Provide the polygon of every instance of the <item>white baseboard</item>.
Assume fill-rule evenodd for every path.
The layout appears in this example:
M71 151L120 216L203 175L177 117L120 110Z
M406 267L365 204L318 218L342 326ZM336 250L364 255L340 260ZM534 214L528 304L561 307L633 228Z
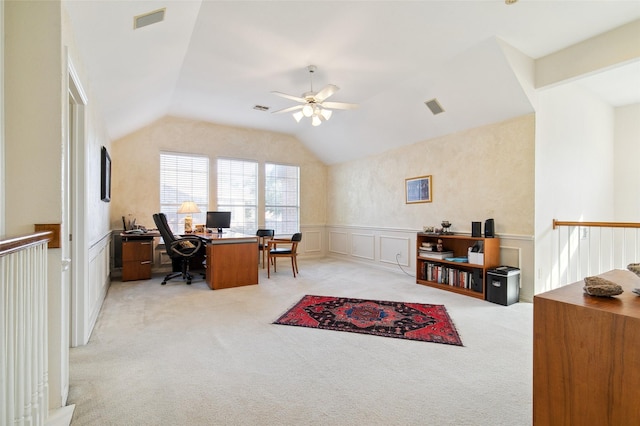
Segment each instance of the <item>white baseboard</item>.
M48 417L45 423L46 426L68 426L71 424L73 413L75 409L75 404L66 406L57 408L58 409L49 410Z

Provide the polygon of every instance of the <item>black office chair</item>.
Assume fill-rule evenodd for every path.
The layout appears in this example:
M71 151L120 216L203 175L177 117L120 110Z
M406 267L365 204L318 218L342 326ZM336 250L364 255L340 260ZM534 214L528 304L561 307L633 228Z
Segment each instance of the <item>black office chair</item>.
M262 252L262 267L264 270L265 264L266 254L268 250L268 240L272 239L275 235L275 231L271 229L258 229L256 234L258 237L258 248L259 252Z
M296 277L296 273L298 273L297 256L297 247L302 238L302 233L296 233L292 235L291 239L272 239L268 241L268 260L267 258L268 266L267 265L268 273L268 278L270 278L270 267L272 263L274 267L274 272L276 272L276 259L279 257L290 257L293 271L293 276ZM285 248L278 248L277 246L283 244L289 246Z
M180 277L184 280L190 285L193 278L189 271L190 260L195 257L202 254L205 246L202 240L196 236L175 236L169 226L166 217L164 213L158 213L153 215L154 222L164 241L166 251L168 255L172 260L173 270L170 274L166 275L161 284L165 285L167 281L173 278Z

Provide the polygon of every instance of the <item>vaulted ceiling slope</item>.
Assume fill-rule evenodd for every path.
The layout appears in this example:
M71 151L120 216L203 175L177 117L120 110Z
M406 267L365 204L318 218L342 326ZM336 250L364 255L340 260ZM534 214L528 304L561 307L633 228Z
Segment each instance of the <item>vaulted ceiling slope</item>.
M117 139L166 115L294 134L326 164L339 163L449 133L533 112L532 106L505 53L505 46L534 60L640 18L640 1L557 1L523 0L509 6L503 1L209 1L164 1L154 0L92 1L64 0L63 4L70 18L83 63L89 73L96 102L103 114L110 137ZM299 96L310 89L310 79L306 67L312 63L319 68L312 78L315 91L331 82L341 88L329 100L360 104L357 110L335 112L330 120L315 128L307 120L297 123L289 114L271 114L296 103L270 93L277 91ZM165 21L133 30L133 17L166 7ZM423 102L436 97L446 112L433 116ZM269 111L257 111L254 105L268 106ZM605 83L595 81L593 90ZM636 76L636 92L640 90Z

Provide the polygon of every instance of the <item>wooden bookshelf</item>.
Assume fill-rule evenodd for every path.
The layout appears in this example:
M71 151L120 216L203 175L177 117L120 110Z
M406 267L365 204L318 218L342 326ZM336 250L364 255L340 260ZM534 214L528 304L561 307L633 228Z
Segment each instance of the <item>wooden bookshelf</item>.
M469 237L471 236L455 235L429 234L421 232L417 234L416 261L416 283L482 299L486 299L487 270L500 266L500 238ZM439 259L434 259L421 256L420 249L423 243L431 243L436 245L438 239L443 240L443 251L453 251L454 258L467 257L469 248L478 242L483 243L483 260L481 264L477 264ZM440 271L447 271L436 275L430 274L434 267L441 268ZM457 273L458 279L455 278Z

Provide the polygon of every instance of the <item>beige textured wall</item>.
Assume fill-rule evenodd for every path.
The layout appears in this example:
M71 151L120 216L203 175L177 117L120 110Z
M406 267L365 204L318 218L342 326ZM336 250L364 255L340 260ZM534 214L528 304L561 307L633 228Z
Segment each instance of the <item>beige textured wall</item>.
M283 134L226 126L174 117L164 117L151 125L112 143L112 183L111 226L115 229L122 229L121 217L130 214L141 224L154 227L152 215L159 211L159 153L164 151L207 155L210 159L210 208L214 210L216 199L216 158L221 157L254 160L259 161L259 170L263 173L265 161L301 166L301 225L323 225L326 221L326 185L327 167L299 142L295 137ZM260 208L264 205L263 194L259 200ZM263 225L263 218L258 225Z
M380 155L329 167L327 223L334 225L351 225L413 229L420 229L425 225L437 226L443 219L453 223L452 231L470 232L471 222L494 218L497 233L532 236L534 232L534 163L535 119L532 114L403 147ZM432 174L432 203L405 204L404 179Z

